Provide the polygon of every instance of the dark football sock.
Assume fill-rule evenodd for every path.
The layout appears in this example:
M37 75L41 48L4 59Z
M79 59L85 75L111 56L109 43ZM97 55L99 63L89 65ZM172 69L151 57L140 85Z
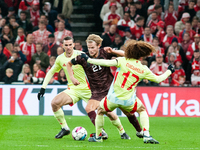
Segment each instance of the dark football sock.
M94 125L95 127L95 121L96 115L95 111L92 111L88 113L88 115L91 121Z
M135 127L136 131L141 132L142 130L138 121L135 115L134 115L130 117L128 117L130 123Z

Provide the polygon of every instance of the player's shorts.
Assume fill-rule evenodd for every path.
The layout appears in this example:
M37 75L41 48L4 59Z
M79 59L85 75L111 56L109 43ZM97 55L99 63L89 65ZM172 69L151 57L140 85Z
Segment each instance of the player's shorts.
M104 91L106 92L97 93L93 93L92 91L92 97L91 95L90 101L91 99L94 100L101 101L108 93L108 91Z
M107 111L108 112L110 112L117 108L121 108L127 111L128 112L133 113L137 111L143 104L142 103L138 97L136 97L135 103L132 105L126 106L118 104L112 102L107 99L107 95L100 103L100 107Z
M91 97L91 90L89 89L80 90L78 89L69 89L69 88L63 91L64 92L72 98L73 102L73 104L71 105L73 105L78 102L78 101L82 99L83 100L87 103L88 101Z

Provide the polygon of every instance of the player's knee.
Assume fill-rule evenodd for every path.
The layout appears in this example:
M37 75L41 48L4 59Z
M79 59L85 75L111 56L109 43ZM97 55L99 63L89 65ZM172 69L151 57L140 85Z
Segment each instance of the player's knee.
M85 109L86 112L88 113L92 111L94 111L91 107L90 105L87 105Z
M103 108L99 107L98 108L97 113L98 115L102 115L107 113Z
M58 110L60 107L58 101L55 99L53 99L51 103L52 108L54 112Z
M146 109L144 105L141 105L139 109L136 111L139 113L143 111L146 111Z

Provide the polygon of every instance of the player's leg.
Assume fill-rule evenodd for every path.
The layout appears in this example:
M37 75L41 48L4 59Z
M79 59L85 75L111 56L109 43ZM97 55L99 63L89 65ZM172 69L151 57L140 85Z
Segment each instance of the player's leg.
M121 139L131 139L126 133L124 129L118 116L113 112L106 112L105 114L108 116L111 122L118 130L121 137Z
M99 107L100 101L95 99L90 99L87 104L86 108L85 109L87 113L89 118L90 118L91 121L94 125L95 126L96 113L95 110ZM102 137L104 140L109 138L108 137L108 136L104 129L102 131ZM93 134L95 135L96 134L92 133Z
M74 93L71 89L70 93L72 94L69 96L69 93L68 95L67 90L66 90L60 93L55 97L54 98L51 103L53 112L54 112L54 116L57 120L61 126L61 131L54 137L58 139L61 138L66 135L70 134L70 130L65 119L63 110L60 108L65 105L73 104L73 99L76 99L74 98L72 99L71 97L73 97L73 93Z
M97 110L97 115L95 121L96 132L96 136L93 136L88 139L89 142L103 142L102 135L102 131L104 124L104 116L103 116L105 112L103 110L100 106Z
M151 137L149 131L149 118L147 113L146 110L145 106L143 105L141 101L137 98L136 97L136 102L134 103L138 106L136 106L137 108L137 112L138 112L140 116L140 120L143 130L144 135L143 139L144 143L146 143L159 144L159 142Z
M131 113L124 110L125 109L120 108L122 112L126 115L130 123L133 125L136 130L136 136L140 138L143 138L143 132L137 118L136 117L134 113L132 115Z
M106 114L109 118L110 119L112 124L116 127L117 127L118 130L120 135L121 135L121 139L130 139L130 137L126 134L124 129L122 125L120 120L116 114L112 112L112 111L118 107L119 107L119 105L112 102L107 99L107 95L100 103L100 107L104 110L100 111L105 113L103 114Z
M85 109L92 123L95 125L96 112L95 111L99 106L100 102L107 94L107 92L99 93L98 92L100 91L97 91L93 92L90 99L89 100Z
M104 125L104 119L103 115L106 114L110 119L113 125L116 126L120 133L122 133L122 137L124 133L126 136L127 137L122 139L130 139L130 137L126 134L120 121L117 115L112 112L110 111L112 111L116 108L117 108L118 105L108 101L106 96L100 103L100 107L98 108L97 115L95 120L96 132L96 137L90 137L88 140L91 142L100 142L100 141L102 142L101 138L102 136L101 132Z
M93 124L95 125L96 112L94 111L97 109L99 105L100 101L94 100L95 99L90 99L87 104L85 108L86 112L87 112L88 116Z

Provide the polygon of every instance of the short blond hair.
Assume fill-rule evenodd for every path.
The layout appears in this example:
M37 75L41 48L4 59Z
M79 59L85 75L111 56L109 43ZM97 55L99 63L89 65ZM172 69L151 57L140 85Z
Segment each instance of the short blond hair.
M7 68L6 70L6 74L8 72L9 73L13 73L13 69L9 68Z
M87 37L86 42L86 43L90 43L94 42L98 45L97 46L101 45L101 44L103 40L99 35L93 34L91 34Z

